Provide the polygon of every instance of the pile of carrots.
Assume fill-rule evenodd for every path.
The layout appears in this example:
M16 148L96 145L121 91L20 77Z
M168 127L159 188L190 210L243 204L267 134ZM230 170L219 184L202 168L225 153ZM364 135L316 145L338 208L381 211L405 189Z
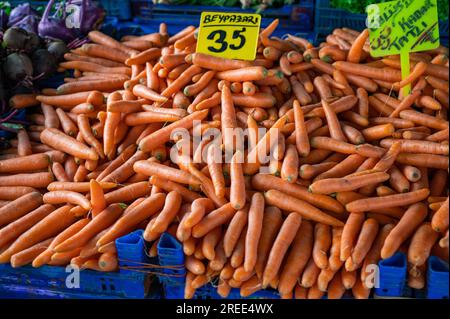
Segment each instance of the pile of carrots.
M192 25L170 37L164 23L158 32L141 36L127 36L118 41L97 31L88 34L91 42L66 54L60 69L74 70L74 78L69 78L57 89L44 89L41 95L16 95L9 101L13 108L29 107L28 118L32 125L20 131L0 157L0 263L11 263L12 267L73 264L83 268L105 271L118 270L115 240L136 229L145 229L144 237L151 247L148 253L157 257L157 244L162 233L169 232L183 244L187 270L185 298L193 298L196 289L211 282L218 282L217 292L225 298L232 288L239 288L243 297L269 287L279 290L281 298L340 298L349 291L356 298L368 298L372 288L367 281L373 270L369 266L400 251L408 256L408 286L419 289L425 287L427 258L436 255L448 261L448 110L449 76L448 49L441 47L432 51L411 54L411 76L402 80L398 55L376 60L369 55L368 31L337 29L318 48L301 38L289 35L285 40L271 36L279 21L275 20L260 33L256 60L252 61L229 60L195 53L197 29ZM203 140L198 147L189 138L171 133L182 128L190 131L219 129L223 133L221 147ZM249 133L243 151L233 147L233 136L225 132L230 128L247 129ZM191 157L172 162L170 152L174 147L187 144L192 149ZM218 163L212 154L227 151L234 155L230 163ZM257 152L271 155L268 163L247 161ZM412 83L412 92L404 97L402 88ZM270 137L277 135L277 141L269 145ZM260 128L267 131L259 136Z

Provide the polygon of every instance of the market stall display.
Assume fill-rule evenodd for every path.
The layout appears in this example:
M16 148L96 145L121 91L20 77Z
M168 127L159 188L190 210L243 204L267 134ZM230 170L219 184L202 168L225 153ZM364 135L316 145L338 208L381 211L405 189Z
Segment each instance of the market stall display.
M0 152L0 263L12 265L14 271L3 268L15 277L24 265L31 275L33 268L72 265L109 276L141 270L158 275L167 298L237 298L242 297L314 299L368 298L374 296L401 296L426 289L429 298L449 298L441 288L448 279L448 63L448 47L410 54L412 74L402 79L399 55L374 58L369 54L369 32L336 27L322 43L315 44L296 35L274 36L280 22L277 18L260 31L255 61L225 59L196 52L198 27L191 25L172 35L164 22L156 32L140 35L131 34L116 39L86 26L87 39L68 51L60 48L64 42L53 42L39 49L29 50L31 32L13 27L2 36L8 50L3 70L10 80L23 81L37 73L67 72L63 84L36 92L7 90L9 106L27 119L12 129L16 134ZM122 257L118 245L130 235L141 245L133 254L144 258ZM373 266L380 268L382 288L373 289ZM411 83L413 92L406 96L402 88ZM139 262L139 267L127 265L126 260Z

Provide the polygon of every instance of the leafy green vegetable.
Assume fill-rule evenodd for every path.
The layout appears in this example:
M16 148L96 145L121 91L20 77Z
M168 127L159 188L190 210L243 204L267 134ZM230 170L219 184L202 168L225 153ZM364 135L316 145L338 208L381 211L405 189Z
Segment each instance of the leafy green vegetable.
M337 8L343 9L353 13L357 13L361 14L365 13L365 9L368 5L373 4L387 2L393 0L331 0L330 3L332 7ZM440 20L448 20L449 3L448 0L437 0L438 10L438 15Z

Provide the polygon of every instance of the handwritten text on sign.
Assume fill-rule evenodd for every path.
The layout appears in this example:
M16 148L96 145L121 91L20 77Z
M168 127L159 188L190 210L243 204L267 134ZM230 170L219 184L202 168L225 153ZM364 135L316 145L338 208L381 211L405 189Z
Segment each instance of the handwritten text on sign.
M402 52L416 52L434 49L439 46L439 30L437 8L436 0L401 0L371 5L367 7L369 31L370 35L371 55L376 57L399 54Z
M202 12L196 50L197 52L230 59L254 60L256 55L257 44L261 19L260 15L256 14L226 13L214 12Z

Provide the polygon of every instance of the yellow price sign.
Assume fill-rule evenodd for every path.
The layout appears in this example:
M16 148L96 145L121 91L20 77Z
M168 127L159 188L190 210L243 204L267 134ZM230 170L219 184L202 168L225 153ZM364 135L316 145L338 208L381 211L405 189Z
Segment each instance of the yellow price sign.
M202 12L197 43L196 52L229 59L255 60L257 47L261 18L260 14L235 13L213 12Z

